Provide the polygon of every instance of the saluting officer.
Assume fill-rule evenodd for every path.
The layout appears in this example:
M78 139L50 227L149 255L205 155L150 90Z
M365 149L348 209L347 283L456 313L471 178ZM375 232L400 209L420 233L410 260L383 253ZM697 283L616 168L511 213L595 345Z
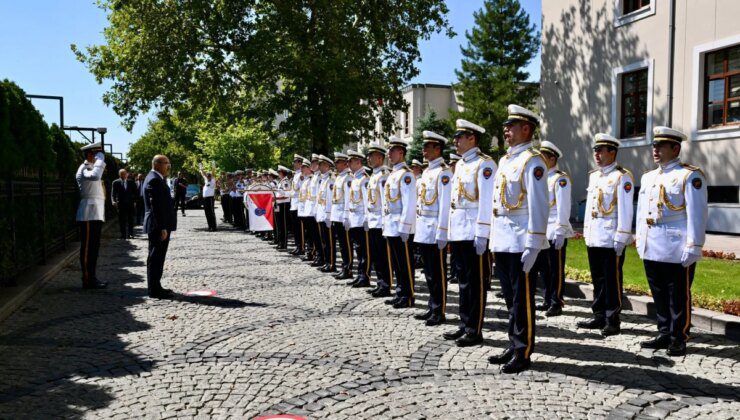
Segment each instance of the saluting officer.
M323 155L319 155L319 159L320 181L318 189L316 209L316 220L320 230L320 238L322 245L322 254L324 265L318 269L322 272L336 272L336 251L334 233L331 226L332 196L335 180L332 171L334 163L331 159Z
M389 160L393 167L392 171L387 179L384 190L383 213L383 235L387 239L390 252L392 267L397 279L396 296L384 302L396 308L414 307L414 273L409 239L413 240L412 236L415 227L416 189L416 179L405 163L405 158L408 142L392 135L389 139Z
M377 283L375 288L368 291L373 297L389 297L393 286L392 268L389 247L387 240L383 235L383 222L385 215L383 214L385 195L385 187L389 173L388 169L383 165L387 150L377 142L372 142L368 147L367 161L372 170L368 184L366 198L366 218L370 243L370 258L377 277Z
M545 311L548 317L561 315L564 303L563 296L567 239L573 236L573 231L569 221L571 209L571 181L569 175L558 168L558 160L562 157L562 153L556 145L548 141L541 141L540 152L548 168L547 180L549 199L549 212L547 228L547 238L549 242L549 248L540 252L530 275L535 281L541 275L545 287L543 294L544 302L536 308Z
M76 217L80 230L81 243L79 255L82 274L82 284L84 289L98 289L107 287L107 283L98 279L96 275L96 269L100 243L101 229L105 219L105 193L102 178L105 167L105 156L103 152L102 143L98 142L81 148L86 160L81 164L76 173L76 180L80 193L80 202L77 210Z
M429 163L428 167L422 174L417 187L418 192L417 213L414 240L420 251L424 265L424 272L430 296L428 302L428 309L425 313L414 316L417 320L424 320L428 326L439 325L445 321L446 294L446 251L448 236L452 172L443 161L442 153L447 141L445 137L430 131L423 131L423 156Z
M495 177L495 189L493 197L493 225L491 237L491 245L509 314L509 325L508 332L510 345L502 354L488 358L491 363L503 364L502 371L506 373L516 373L529 368L531 355L535 344L534 279L529 273L535 263L538 253L549 246L546 235L549 206L547 185L546 164L539 151L533 148L531 141L539 121L537 115L525 108L515 105L508 105L508 118L504 123L504 139L509 148L500 161L498 172Z
M492 213L493 180L497 167L491 158L480 151L479 147L481 135L486 132L484 128L459 118L456 123L457 130L454 137L457 153L461 155L461 160L457 162L452 182L448 237L454 252L459 260L458 267L460 323L458 329L442 334L445 339L456 340L456 344L461 347L477 345L482 343L482 330L487 294L490 282L491 261L488 246Z
M685 355L691 324L691 288L697 261L701 260L707 220L707 188L704 173L698 167L682 163L678 157L686 134L668 127L654 127L653 160L659 167L642 175L637 212L637 250L643 261L656 309L659 336L641 343L642 348L662 349L667 347L667 354L671 356Z
M357 274L349 286L356 287L370 287L370 263L371 265L369 238L369 227L366 218L366 200L369 178L363 165L364 155L357 151L349 150L347 154L349 158L349 166L351 173L349 190L345 198L345 219L349 226L349 234L352 244L351 253L353 247L357 257Z
M622 306L624 249L632 240L631 230L633 215L633 193L634 181L631 172L618 165L616 159L620 141L609 134L597 133L593 147L595 161L599 168L590 172L583 232L587 247L587 252L594 289L592 309L595 317L577 324L580 328L600 329L603 336L620 334L620 314Z
M279 179L277 183L277 190L276 194L277 210L275 225L277 234L276 238L278 250L287 250L287 232L289 220L289 215L291 202L292 182L288 175L290 171L286 166L279 165L277 169Z
M346 217L346 203L352 179L352 174L349 168L349 156L343 153L335 152L334 159L337 173L332 194L332 202L331 223L335 237L339 245L340 254L342 258L342 263L341 270L334 277L341 280L353 278L352 273L353 255L349 232L350 227L349 222Z
M305 158L297 154L294 154L293 164L294 174L291 181L290 204L290 213L295 246L295 249L290 252L291 255L303 255L305 251L303 223L299 216L298 212L301 186L305 178L302 172L302 165Z

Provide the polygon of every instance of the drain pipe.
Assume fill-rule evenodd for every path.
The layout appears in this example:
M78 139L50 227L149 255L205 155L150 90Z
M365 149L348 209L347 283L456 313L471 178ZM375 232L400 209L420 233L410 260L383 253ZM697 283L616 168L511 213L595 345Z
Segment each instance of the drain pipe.
M670 43L668 60L669 64L668 77L668 91L667 95L668 103L668 107L667 126L672 127L673 121L673 110L674 88L674 76L675 54L675 26L676 0L670 0L670 11L669 42Z

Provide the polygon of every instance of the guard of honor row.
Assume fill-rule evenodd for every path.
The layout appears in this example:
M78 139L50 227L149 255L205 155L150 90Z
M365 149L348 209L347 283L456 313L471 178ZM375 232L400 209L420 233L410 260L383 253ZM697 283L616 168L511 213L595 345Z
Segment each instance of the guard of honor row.
M349 279L351 287L370 287L371 272L375 272L375 287L367 292L395 308L414 307L414 267L421 261L429 292L428 309L414 317L431 326L445 323L449 250L451 276L459 283L459 324L442 336L462 347L480 344L493 262L509 314L509 346L503 353L488 358L507 374L527 370L535 347L535 310L543 310L548 317L562 314L564 270L567 242L575 234L568 220L571 214L571 177L557 166L563 152L551 141L542 141L537 149L531 141L540 120L536 114L518 105L509 105L503 133L509 150L497 163L478 149L483 127L461 119L457 121L454 139L457 155L451 154L449 166L441 155L449 139L431 131L423 131L423 154L428 167L415 160L409 167L405 162L408 143L394 136L389 138L386 148L377 143L370 144L365 154L352 150L329 157L322 155L294 156L294 176L286 166L259 175L259 181L276 189L276 248L287 251L287 231L290 223L297 247L290 253L338 279ZM594 135L593 152L597 169L590 171L583 231L594 288L592 318L578 322L578 328L599 329L604 337L619 334L623 292L624 249L635 240L656 305L658 335L640 344L643 348L666 349L668 355L685 355L691 320L691 285L697 261L701 258L707 217L707 193L705 177L699 168L680 162L679 154L686 135L668 127L655 127L652 150L656 168L643 175L637 201L636 232L633 238L634 179L631 172L616 163L620 141L609 134ZM238 173L220 186L226 220L246 229L243 200L249 174ZM535 278L544 279L543 303L535 307ZM342 263L335 259L338 244Z

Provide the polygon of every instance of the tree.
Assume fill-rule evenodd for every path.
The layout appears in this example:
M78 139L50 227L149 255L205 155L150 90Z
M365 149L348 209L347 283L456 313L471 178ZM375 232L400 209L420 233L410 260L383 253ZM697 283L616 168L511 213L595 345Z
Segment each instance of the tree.
M448 139L447 146L443 152L444 157L448 154L450 149L455 149L452 146L452 136L454 133L452 126L448 121L438 119L436 112L429 108L422 118L417 122L411 145L407 154L407 162L410 163L414 158L421 162L423 158L423 131L427 130L432 131L445 137Z
M207 161L215 161L220 169L228 171L248 168L267 168L274 167L278 161L278 153L270 133L265 130L258 124L250 120L243 120L236 124L226 123L204 124L198 132L198 140L196 144L200 151L203 159Z
M475 25L471 32L465 32L469 44L461 49L463 56L461 70L455 71L458 79L455 89L460 92L464 110L460 116L484 127L486 131L484 150L488 149L488 143L493 136L498 138L497 146L500 151L504 148L502 123L507 117L507 104L515 103L524 106L533 106L538 93L538 85L524 83L530 75L523 69L535 56L538 50L540 36L517 0L486 0L482 9L474 13Z
M184 169L192 173L197 167L196 130L178 115L161 112L155 121L150 121L146 132L134 143L130 145L128 154L129 162L129 169L135 172L148 172L151 167L152 158L158 154L168 155L174 171Z
M84 53L73 44L73 50L99 81L112 80L112 87L103 97L130 127L139 115L154 107L171 111L187 101L199 108L201 114L209 113L224 118L253 118L262 123L272 123L278 113L287 112L287 117L278 129L290 138L306 139L314 152L327 153L333 148L371 133L374 126L375 114L379 113L384 127L393 127L393 111L406 108L399 88L419 73L415 63L419 57L418 41L443 30L453 36L446 19L447 8L443 0L243 0L213 1L101 0L101 7L107 12L110 24L103 32L108 44L88 47Z

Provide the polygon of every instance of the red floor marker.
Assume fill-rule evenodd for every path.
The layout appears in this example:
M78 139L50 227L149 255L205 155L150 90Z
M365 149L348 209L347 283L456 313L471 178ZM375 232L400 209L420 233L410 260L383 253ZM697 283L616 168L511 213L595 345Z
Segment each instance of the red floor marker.
M185 296L206 297L211 297L216 296L217 292L214 290L194 290L185 293Z

